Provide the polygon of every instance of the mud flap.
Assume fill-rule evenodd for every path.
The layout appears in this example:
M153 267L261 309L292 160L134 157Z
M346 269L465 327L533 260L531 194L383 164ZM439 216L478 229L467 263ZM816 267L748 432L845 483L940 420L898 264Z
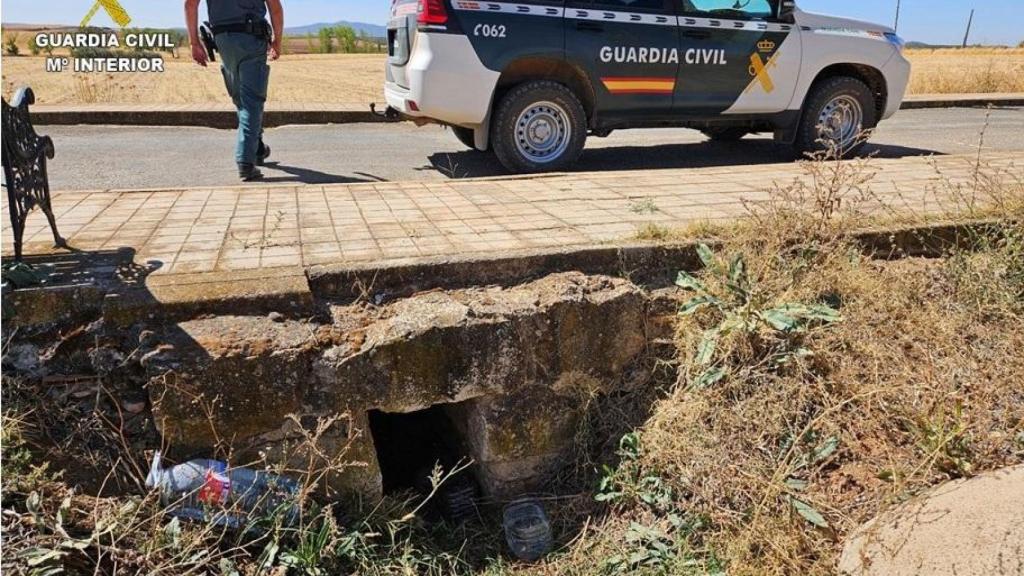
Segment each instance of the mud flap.
M796 140L799 124L802 117L802 110L789 110L775 115L773 122L775 129L773 135L775 141L784 144L793 144Z
M482 123L474 128L474 147L479 151L488 151L490 147L491 112L490 108L484 118Z

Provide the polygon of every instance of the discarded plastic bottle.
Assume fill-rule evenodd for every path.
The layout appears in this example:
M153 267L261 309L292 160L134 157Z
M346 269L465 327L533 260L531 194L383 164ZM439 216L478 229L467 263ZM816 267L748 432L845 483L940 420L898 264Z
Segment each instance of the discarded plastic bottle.
M503 524L506 540L513 555L522 561L533 562L539 560L552 549L552 537L550 525L542 507L538 503L528 500L519 500L510 504L504 509Z
M240 467L231 469L224 461L197 459L165 469L161 466L161 453L156 451L145 483L148 488L159 488L163 505L168 507L170 515L234 528L243 528L258 520L279 517L286 524L293 524L298 520L299 510L297 499L298 485L293 479Z

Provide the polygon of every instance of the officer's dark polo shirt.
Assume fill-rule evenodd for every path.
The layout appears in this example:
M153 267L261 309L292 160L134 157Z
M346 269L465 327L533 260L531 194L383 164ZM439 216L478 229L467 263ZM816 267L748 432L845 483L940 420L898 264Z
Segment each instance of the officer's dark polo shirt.
M208 7L210 24L214 26L247 22L247 17L251 16L253 21L257 22L265 19L267 12L265 0L206 0Z

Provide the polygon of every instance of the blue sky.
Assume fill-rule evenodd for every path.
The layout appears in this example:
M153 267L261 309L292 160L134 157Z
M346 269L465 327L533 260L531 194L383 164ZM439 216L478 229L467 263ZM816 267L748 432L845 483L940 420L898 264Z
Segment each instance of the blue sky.
M952 44L960 42L971 6L978 8L971 42L1011 44L1015 45L1024 39L1024 0L903 0L900 33L908 39L934 43ZM301 25L324 21L349 20L382 24L386 20L390 0L284 0L288 25ZM93 0L0 0L3 22L71 24L77 23L91 5ZM896 0L798 0L799 5L806 10L846 16L891 24L894 18ZM181 0L120 0L134 19L134 25L159 27L180 26Z

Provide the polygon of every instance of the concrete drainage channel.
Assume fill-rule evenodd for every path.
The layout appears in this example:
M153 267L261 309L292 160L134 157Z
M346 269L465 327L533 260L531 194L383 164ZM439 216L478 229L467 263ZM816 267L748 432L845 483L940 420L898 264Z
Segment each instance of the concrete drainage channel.
M301 468L309 455L296 446L306 438L295 429L297 422L313 423L346 414L319 437L317 449L323 458L342 457L354 464L325 479L338 495L372 498L404 489L419 489L437 462L447 470L472 460L472 478L484 496L504 501L540 489L570 455L587 400L624 385L624 375L642 363L653 339L671 337L655 330L655 308L651 293L625 279L571 272L559 273L514 286L441 290L400 298L380 306L322 301L319 317L301 320L264 316L217 316L170 324L153 333L144 351L155 420L165 441L181 455L207 452L227 442L239 461L292 459L289 468Z
M598 247L556 254L513 255L502 260L430 262L382 269L322 268L308 271L304 298L262 297L244 307L237 298L155 306L131 295L139 286L113 290L101 280L75 288L75 296L54 300L51 289L15 292L14 305L26 312L67 301L67 311L52 310L49 322L20 328L17 346L50 346L43 369L66 374L93 372L127 393L144 390L159 437L174 462L198 456L230 456L232 463L267 462L295 472L342 461L322 478L331 499L371 499L406 490L430 491L423 482L437 463L448 470L473 462L441 495L442 512L458 517L482 498L495 503L550 489L550 480L573 463L578 432L600 398L650 396L656 387L651 378L658 360L674 358L674 319L681 295L671 284L677 271L699 267L693 245ZM879 257L940 254L963 236L963 227L937 226L866 233L859 237L865 250Z

